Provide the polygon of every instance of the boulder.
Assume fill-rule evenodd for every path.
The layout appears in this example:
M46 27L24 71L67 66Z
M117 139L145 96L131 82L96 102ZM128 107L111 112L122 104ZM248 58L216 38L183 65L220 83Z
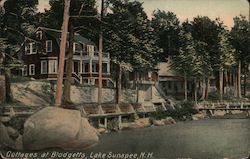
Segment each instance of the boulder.
M153 120L153 125L157 126L161 126L165 125L164 122L164 120Z
M6 148L10 148L15 149L15 142L9 137L8 132L5 126L0 122L0 149Z
M172 124L176 124L176 122L172 117L168 117L164 119L163 120L164 124L167 125Z
M80 111L74 110L70 110L54 107L47 107L34 114L26 120L24 126L23 143L24 149L31 150L39 150L49 148L60 148L66 150L82 150L94 145L98 143L98 138L97 131L91 126L86 118L81 118Z
M211 115L215 116L220 117L225 115L227 113L224 111L214 111L214 114Z
M6 126L6 131L7 129L8 134L11 138L15 140L17 137L18 139L19 133L16 129L15 129L12 127L8 126L7 128Z
M97 130L99 134L107 133L108 132L107 129L103 128L100 128L98 129Z
M121 130L129 130L134 129L136 125L135 124L134 122L129 122L131 123L121 123Z
M203 113L200 113L192 115L192 120L200 120L205 118L207 116Z
M196 116L192 116L192 120L196 121L199 120Z
M151 124L149 118L143 118L135 120L134 124L131 126L134 128L140 128L149 127Z

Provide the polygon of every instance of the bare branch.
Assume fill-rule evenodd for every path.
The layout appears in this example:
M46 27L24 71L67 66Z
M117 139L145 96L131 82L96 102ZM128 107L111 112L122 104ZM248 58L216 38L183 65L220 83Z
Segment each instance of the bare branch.
M78 14L80 16L83 10L84 5L85 7L85 2L83 2L81 6L80 10Z
M38 43L40 43L40 42L34 39L30 38L23 33L17 30L10 27L7 27L7 30L10 30L17 33L22 36L26 39L28 39L34 41Z
M74 32L77 33L80 31L81 31L81 29L87 30L95 34L96 34L100 33L96 31L92 31L95 29L92 27L79 26L74 28Z
M96 16L91 16L77 15L73 15L69 17L72 18L93 18L98 19L100 17Z
M7 12L7 14L15 16L20 18L25 21L27 21L24 17L12 12Z
M107 25L109 24L105 22L100 19L99 16L91 16L77 15L78 16L72 15L74 16L70 16L70 18L77 18L75 19L80 18L86 18L95 19L102 23L103 24Z

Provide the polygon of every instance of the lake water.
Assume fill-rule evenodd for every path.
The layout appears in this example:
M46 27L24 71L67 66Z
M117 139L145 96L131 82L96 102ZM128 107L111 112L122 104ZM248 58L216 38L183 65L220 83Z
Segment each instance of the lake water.
M207 119L205 120L195 121L179 122L174 125L170 125L159 127L155 127L117 132L103 135L100 137L100 141L98 145L88 150L89 153L102 152L106 153L111 152L114 154L119 153L135 153L139 155L143 152L149 153L149 158L152 152L153 154L153 158L156 159L191 158L204 159L208 158L215 159L230 158L234 159L245 158L250 155L250 119Z

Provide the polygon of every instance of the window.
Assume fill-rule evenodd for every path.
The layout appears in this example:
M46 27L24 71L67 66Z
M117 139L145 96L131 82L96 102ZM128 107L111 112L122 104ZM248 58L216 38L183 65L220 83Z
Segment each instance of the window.
M32 50L31 48L32 52L31 54L36 54L37 52L37 48L35 43L32 43L31 46Z
M49 60L49 73L53 73L51 74L56 73L57 73L57 67L58 63L57 60Z
M47 61L46 60L42 60L41 63L41 74L47 74Z
M102 71L103 73L107 73L107 63L102 63Z
M46 52L52 52L52 40L47 40L46 43Z
M23 76L27 76L27 65L24 65L23 69L22 70L22 74Z
M25 47L25 52L26 54L30 54L31 49L30 44L29 42Z
M92 45L87 45L87 51L89 54L93 54L94 52L94 46Z
M34 64L30 64L29 67L29 75L35 75L35 65Z
M83 72L87 73L90 72L89 67L89 63L83 63Z
M80 54L81 53L83 49L82 44L76 43L74 43L73 50L75 54Z
M29 43L25 46L25 50L26 54L36 54L37 53L37 49L36 44L35 42L30 42L32 43Z
M92 72L97 73L99 72L99 67L98 63L93 63L92 66Z
M38 31L36 34L36 38L42 40L42 31Z

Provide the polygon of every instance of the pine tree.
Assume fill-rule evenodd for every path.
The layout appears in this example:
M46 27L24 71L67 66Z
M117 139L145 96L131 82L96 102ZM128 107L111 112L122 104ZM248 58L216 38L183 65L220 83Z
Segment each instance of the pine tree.
M110 0L111 8L112 12L107 15L105 20L110 26L106 27L105 34L105 50L110 53L112 61L116 69L117 91L117 104L120 100L121 88L121 79L122 73L126 71L143 72L148 71L153 68L157 63L159 56L157 56L162 50L155 45L155 37L153 33L154 30L151 26L146 14L143 10L141 3L136 1L130 2L131 1Z

